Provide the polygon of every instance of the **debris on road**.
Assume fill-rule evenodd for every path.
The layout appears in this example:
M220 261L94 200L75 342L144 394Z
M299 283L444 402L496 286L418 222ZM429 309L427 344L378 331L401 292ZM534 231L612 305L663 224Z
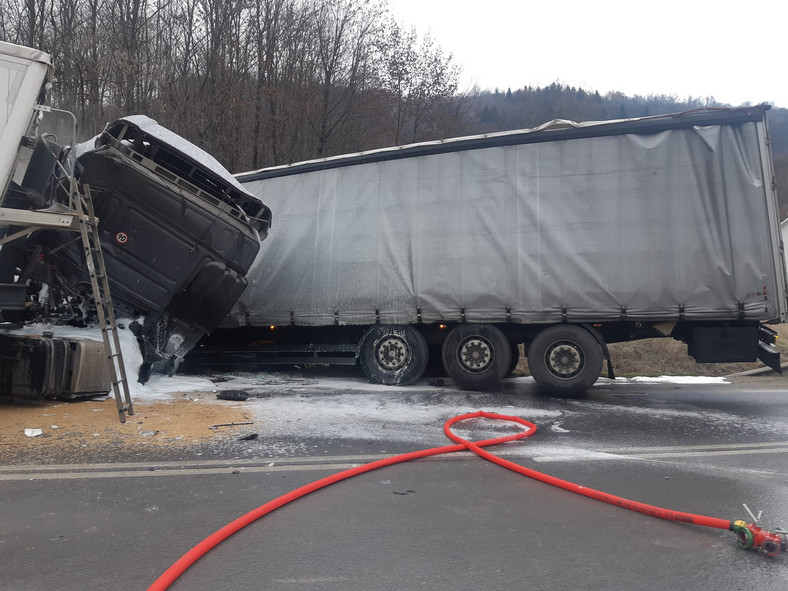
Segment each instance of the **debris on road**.
M230 427L246 425L251 425L254 423L252 422L235 422L231 423L223 423L215 424L209 427L209 429L216 429L220 427Z
M218 399L232 401L243 401L249 399L249 393L245 391L241 390L226 390L219 392L216 396Z

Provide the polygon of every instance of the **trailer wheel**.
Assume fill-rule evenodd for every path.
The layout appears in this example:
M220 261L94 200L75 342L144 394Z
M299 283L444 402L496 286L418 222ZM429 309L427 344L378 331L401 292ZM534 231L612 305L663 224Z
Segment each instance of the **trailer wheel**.
M541 388L549 393L566 396L580 395L593 385L600 375L602 369L603 353L598 341L585 329L571 324L552 325L538 334L531 343L528 352L529 367L536 382Z
M362 337L360 345L359 362L365 375L373 382L385 385L408 385L419 379L426 368L428 357L428 346L422 334L411 326L377 325L370 328Z
M512 350L510 343L503 333L495 326L484 324L462 324L455 327L449 334L443 344L442 355L445 368L450 377L464 389L481 390L494 386L510 369Z

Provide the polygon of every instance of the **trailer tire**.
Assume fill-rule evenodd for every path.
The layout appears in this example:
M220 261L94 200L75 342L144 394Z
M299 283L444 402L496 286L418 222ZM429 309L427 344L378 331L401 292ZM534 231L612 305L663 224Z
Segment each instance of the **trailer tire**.
M460 324L451 331L444 342L442 350L443 363L448 374L462 389L475 390L482 390L490 388L506 375L510 368L512 347L505 335L496 326L485 324Z
M528 358L529 368L536 382L541 389L551 394L563 396L577 396L582 394L596 382L602 370L603 355L601 347L595 337L584 328L569 324L552 325L541 331L532 341L528 350Z
M428 359L428 347L423 335L416 329L410 326L376 325L366 331L360 342L359 363L365 375L372 382L390 386L411 384L421 377L426 367Z

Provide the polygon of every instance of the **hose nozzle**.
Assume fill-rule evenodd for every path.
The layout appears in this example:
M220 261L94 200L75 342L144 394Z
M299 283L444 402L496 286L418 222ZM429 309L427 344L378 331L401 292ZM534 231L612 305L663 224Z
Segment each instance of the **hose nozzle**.
M781 550L788 550L788 532L780 528L778 528L773 531L769 531L760 527L754 523L748 523L742 520L736 520L731 527L732 531L737 535L739 546L746 549L751 549L759 552L763 552L767 557L775 557L779 554Z

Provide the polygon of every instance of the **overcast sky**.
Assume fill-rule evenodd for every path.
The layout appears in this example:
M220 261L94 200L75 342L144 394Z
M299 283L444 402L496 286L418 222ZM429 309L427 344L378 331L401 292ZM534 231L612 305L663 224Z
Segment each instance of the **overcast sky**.
M658 0L646 3L638 0L389 0L389 4L399 23L415 26L420 34L429 30L437 43L463 68L463 91L475 83L482 89L515 89L527 86L545 86L555 81L604 93L619 90L629 95L661 94L700 98L711 97L734 105L766 102L788 109L788 0L733 1L677 0Z

